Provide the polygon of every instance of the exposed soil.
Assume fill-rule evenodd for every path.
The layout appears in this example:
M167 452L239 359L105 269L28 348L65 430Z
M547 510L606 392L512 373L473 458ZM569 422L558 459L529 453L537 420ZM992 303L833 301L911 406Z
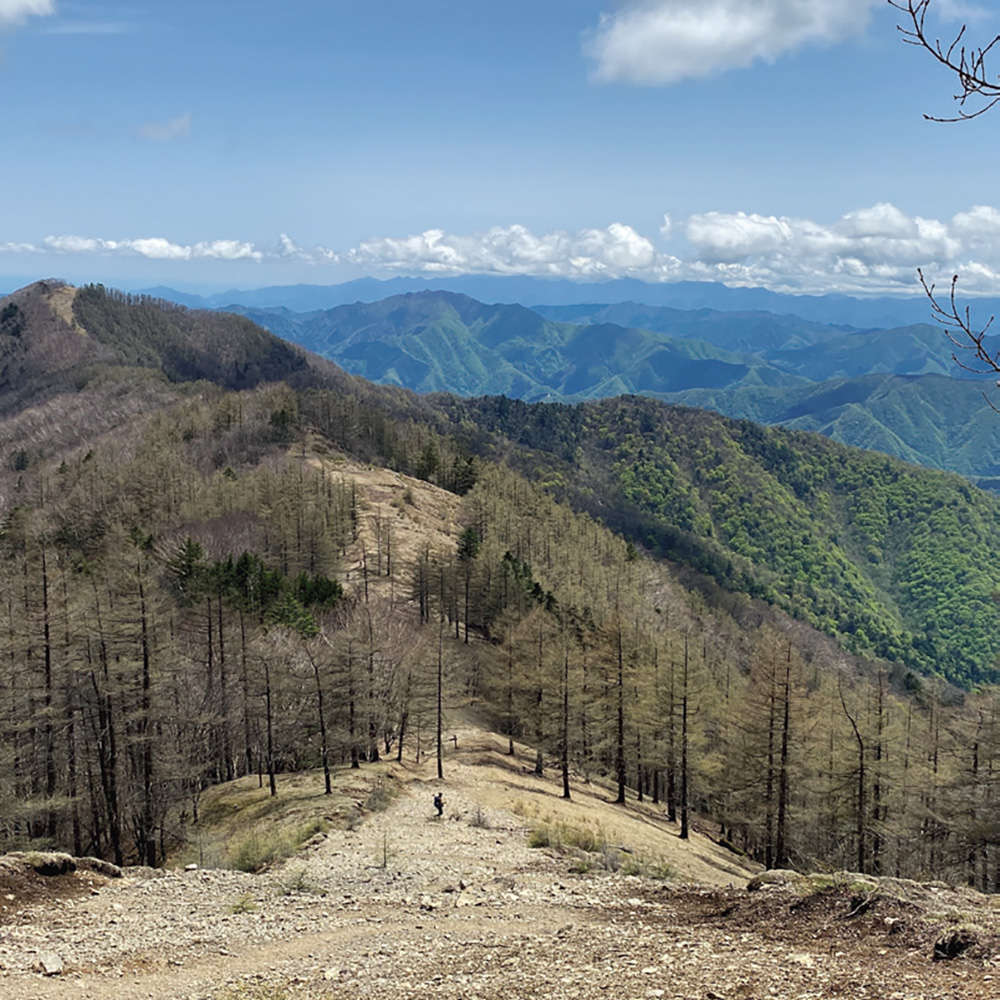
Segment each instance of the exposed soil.
M0 871L0 936L4 926L13 923L24 923L31 920L35 909L47 906L57 906L68 900L73 900L98 893L110 880L93 872L81 871L57 878L39 876L31 871Z
M574 803L562 803L555 778L530 775L526 758L505 759L502 742L488 734L463 731L446 759L446 782L439 784L426 763L394 769L404 792L354 830L337 830L316 838L300 856L261 876L218 870L159 872L131 868L123 879L107 881L88 873L2 889L16 897L0 930L0 994L7 1000L133 1000L182 1000L346 998L385 1000L430 996L449 1000L588 997L748 1000L836 997L887 1000L1000 997L999 909L990 898L934 886L862 893L846 879L808 891L789 881L750 892L742 888L751 872L733 855L698 834L686 845L653 806L633 804L623 813L600 787L574 785ZM606 851L530 849L526 830L542 823L576 831L583 822L605 833ZM952 961L934 961L933 946L945 928L962 923L975 926L975 943ZM657 871L673 869L672 881L603 868L655 859ZM54 952L65 962L63 975L46 977L32 971L41 952ZM445 791L446 816L438 821L430 799L439 786Z

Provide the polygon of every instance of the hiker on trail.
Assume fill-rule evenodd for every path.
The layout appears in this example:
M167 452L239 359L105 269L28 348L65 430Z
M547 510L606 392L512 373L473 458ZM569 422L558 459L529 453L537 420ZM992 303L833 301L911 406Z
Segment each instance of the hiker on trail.
M443 808L444 804L443 793L439 791L434 796L433 803L437 811L438 818L443 816Z

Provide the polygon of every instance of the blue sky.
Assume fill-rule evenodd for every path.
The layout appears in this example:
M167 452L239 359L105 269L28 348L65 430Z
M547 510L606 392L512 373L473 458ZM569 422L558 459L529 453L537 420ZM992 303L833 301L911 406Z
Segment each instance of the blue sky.
M0 88L4 106L0 190L0 274L217 287L296 282L330 283L365 274L519 273L593 279L629 275L651 280L706 279L806 291L912 291L917 265L943 277L960 267L967 290L1000 292L1000 199L995 194L1000 114L960 125L927 124L921 112L949 113L954 83L925 54L901 45L894 27L900 16L880 0L505 0L373 0L91 3L68 0L0 0ZM931 23L945 37L967 19L972 33L988 37L1000 30L1000 8L932 0Z

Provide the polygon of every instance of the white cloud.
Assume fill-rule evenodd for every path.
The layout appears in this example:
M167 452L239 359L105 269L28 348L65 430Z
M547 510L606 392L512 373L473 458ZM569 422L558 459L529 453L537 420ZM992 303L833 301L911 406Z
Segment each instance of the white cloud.
M1000 268L1000 238L983 239L983 230L994 224L996 237L1000 237L1000 213L983 206L955 216L950 222L907 216L892 204L885 203L848 213L832 224L822 224L807 219L714 212L692 215L687 221L686 233L696 260L727 271L742 284L758 284L787 290L876 292L909 290L914 283L917 266L932 274L962 270L975 249L982 251L983 276L994 267Z
M153 260L180 261L203 260L263 260L265 255L251 243L232 240L215 240L187 245L174 243L162 237L150 237L121 240L110 240L72 235L47 236L43 242L45 247L54 252L62 254L98 254L138 256Z
M192 116L191 112L187 112L163 122L148 122L140 127L139 133L143 138L156 142L167 142L190 135L192 123Z
M295 242L289 235L282 233L279 237L279 255L288 258L297 258L302 259L308 256L307 252L302 248L298 246Z
M105 250L114 249L116 245L107 241L72 235L63 235L59 236L47 236L44 241L45 246L54 251L61 253L91 253Z
M30 254L42 252L42 249L31 243L7 241L9 242L0 242L0 253L7 253Z
M133 256L156 262L267 261L300 262L318 267L334 265L373 275L407 274L433 276L472 274L517 275L599 281L630 276L645 281L703 280L805 293L908 293L916 291L916 268L941 281L961 273L964 292L1000 294L1000 209L980 204L945 220L910 216L889 202L851 211L831 222L755 213L708 211L674 221L665 215L658 237L648 237L626 223L616 222L602 228L536 233L523 225L498 226L481 233L455 234L438 228L411 235L372 238L340 251L321 245L303 246L285 232L269 247L238 240L213 240L181 244L160 236L118 239L73 235L51 235L38 244L0 241L0 253L45 253L65 255Z
M596 61L595 75L600 80L662 85L686 78L704 77L730 69L745 68L760 60L769 62L807 43L836 41L865 28L871 10L878 0L683 0L625 0L616 12L602 15L598 27L588 35L584 45L586 53Z
M55 13L54 0L0 0L0 26L18 24L32 16L47 16Z
M890 203L880 203L868 208L849 212L844 216L840 227L841 231L855 237L873 237L902 238L914 236L917 231L916 223Z
M613 223L605 229L585 229L573 234L560 231L538 236L523 226L496 227L483 234L467 236L448 234L438 228L404 238L383 238L366 241L341 256L342 260L364 267L378 267L396 271L414 269L429 273L458 274L465 272L584 277L613 277L647 272L657 266L658 256L653 243L627 224Z
M747 255L774 252L788 244L793 234L792 224L787 219L740 212L734 214L711 211L706 213L693 215L687 221L686 232L688 240L716 260L738 259Z
M966 2L966 0L936 0L931 9L943 20L962 21L977 21L991 16L991 12L978 4Z

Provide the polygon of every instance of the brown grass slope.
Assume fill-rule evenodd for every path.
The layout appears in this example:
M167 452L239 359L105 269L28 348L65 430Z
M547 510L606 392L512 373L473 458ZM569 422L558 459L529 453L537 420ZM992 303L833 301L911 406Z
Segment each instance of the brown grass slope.
M95 285L77 289L54 278L33 283L0 300L0 413L10 413L61 391L79 391L106 368L149 369L173 384L205 380L227 389L248 389L267 382L285 381L295 388L336 384L343 374L336 366L274 336L244 318L230 314L188 309L142 296L131 296Z
M0 300L0 468L16 471L45 460L58 460L79 446L92 447L104 434L139 423L147 416L202 390L208 382L224 390L248 389L269 382L286 382L294 388L347 387L356 381L329 362L277 338L242 317L181 308L144 297L131 297L96 286L78 289L54 278L35 282Z

